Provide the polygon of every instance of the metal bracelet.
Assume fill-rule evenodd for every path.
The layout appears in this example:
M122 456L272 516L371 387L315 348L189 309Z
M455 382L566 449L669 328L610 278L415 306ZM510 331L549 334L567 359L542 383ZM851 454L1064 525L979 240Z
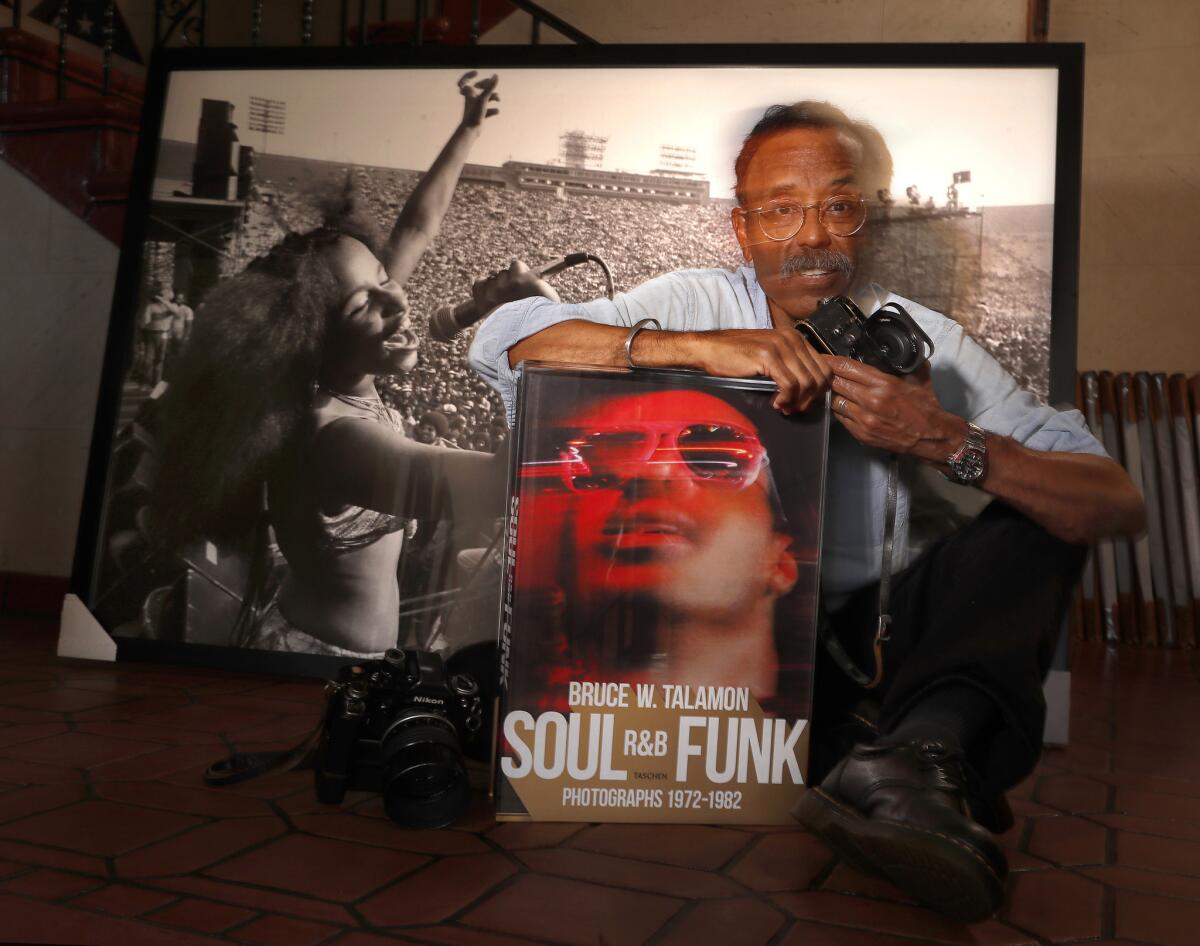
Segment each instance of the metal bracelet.
M638 367L634 362L632 358L632 344L639 333L652 325L655 330L661 330L661 325L657 319L651 318L644 318L633 325L625 342L624 348L628 367L633 370Z

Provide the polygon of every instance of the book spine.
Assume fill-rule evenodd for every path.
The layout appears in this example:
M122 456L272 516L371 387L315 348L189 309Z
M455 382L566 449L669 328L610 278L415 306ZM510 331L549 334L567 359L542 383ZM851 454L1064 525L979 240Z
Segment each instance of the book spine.
M1168 380L1168 392L1181 504L1181 528L1187 553L1188 567L1189 612L1191 616L1191 645L1198 645L1196 617L1200 607L1200 500L1197 495L1196 451L1191 429L1192 415L1186 378L1181 374L1174 374Z
M1197 479L1200 480L1200 372L1188 378L1187 385L1189 397L1190 419L1193 438L1194 451L1192 457L1193 461L1196 465ZM1200 589L1193 588L1194 598L1200 599ZM1200 600L1197 604L1197 614L1200 615Z
M1134 586L1135 581L1131 547L1127 536L1118 536L1112 540L1115 560L1119 636L1122 642L1136 643L1138 639ZM1103 371L1098 376L1099 385L1100 415L1104 446L1111 458L1120 463L1124 463L1123 448L1119 426L1119 414L1116 397L1114 376L1111 372Z
M1143 475L1151 552L1151 561L1160 644L1173 648L1177 642L1175 617L1172 605L1173 596L1164 527L1157 452L1151 411L1153 382L1148 372L1138 372L1134 377L1137 424L1143 464Z
M521 811L519 803L514 806L513 791L500 771L500 760L503 754L503 724L509 705L511 682L511 653L513 629L513 600L517 559L517 534L520 479L519 474L524 436L527 395L524 374L518 384L515 421L510 440L510 463L507 500L505 510L503 559L498 621L498 687L494 710L495 728L493 743L491 778L491 792L498 814L512 810Z
M1114 643L1120 640L1115 548L1113 540L1105 538L1098 541L1095 545L1096 566L1099 577L1101 608L1100 612L1102 637L1106 642ZM1083 375L1085 414L1089 428L1098 441L1104 443L1104 433L1100 416L1099 380L1096 373L1089 371Z
M1094 544L1089 547L1078 587L1079 591L1080 635L1083 640L1098 640L1101 636L1101 625L1099 596L1097 585L1096 548ZM1076 375L1076 407L1087 416L1087 407L1084 381L1086 373L1081 372Z
M1156 447L1158 456L1163 517L1173 595L1171 600L1176 619L1178 644L1191 646L1194 639L1190 597L1188 587L1186 552L1183 535L1181 506L1174 445L1171 434L1171 423L1165 373L1157 373L1152 376L1153 383L1151 405Z
M1158 646L1158 631L1152 574L1149 530L1145 529L1131 540L1134 564L1139 635L1140 642L1149 646ZM1145 498L1146 490L1143 474L1143 463L1138 428L1132 376L1128 373L1122 373L1115 378L1115 386L1122 438L1124 465L1139 494Z

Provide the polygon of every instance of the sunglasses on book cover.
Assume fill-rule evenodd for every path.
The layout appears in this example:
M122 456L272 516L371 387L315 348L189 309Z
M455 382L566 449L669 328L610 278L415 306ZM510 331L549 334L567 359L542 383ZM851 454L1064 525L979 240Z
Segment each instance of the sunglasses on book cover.
M528 461L521 466L523 477L557 477L572 493L619 488L635 478L683 479L721 488L743 489L755 483L768 457L756 434L728 423L640 421L613 427L577 429L563 433L556 441L555 459Z

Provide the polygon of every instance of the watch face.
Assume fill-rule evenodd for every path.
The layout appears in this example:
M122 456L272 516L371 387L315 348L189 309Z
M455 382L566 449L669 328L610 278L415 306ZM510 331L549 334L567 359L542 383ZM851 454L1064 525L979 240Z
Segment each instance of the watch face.
M984 453L974 450L969 450L960 458L952 464L952 469L961 482L972 482L979 479L984 474Z

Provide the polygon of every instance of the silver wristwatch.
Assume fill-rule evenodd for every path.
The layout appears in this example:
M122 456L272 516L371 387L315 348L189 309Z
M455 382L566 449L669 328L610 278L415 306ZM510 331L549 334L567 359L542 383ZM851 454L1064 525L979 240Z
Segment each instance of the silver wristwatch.
M966 485L976 485L985 476L987 465L987 447L984 429L968 421L968 429L965 441L960 448L945 461L950 471L946 475L951 481Z

